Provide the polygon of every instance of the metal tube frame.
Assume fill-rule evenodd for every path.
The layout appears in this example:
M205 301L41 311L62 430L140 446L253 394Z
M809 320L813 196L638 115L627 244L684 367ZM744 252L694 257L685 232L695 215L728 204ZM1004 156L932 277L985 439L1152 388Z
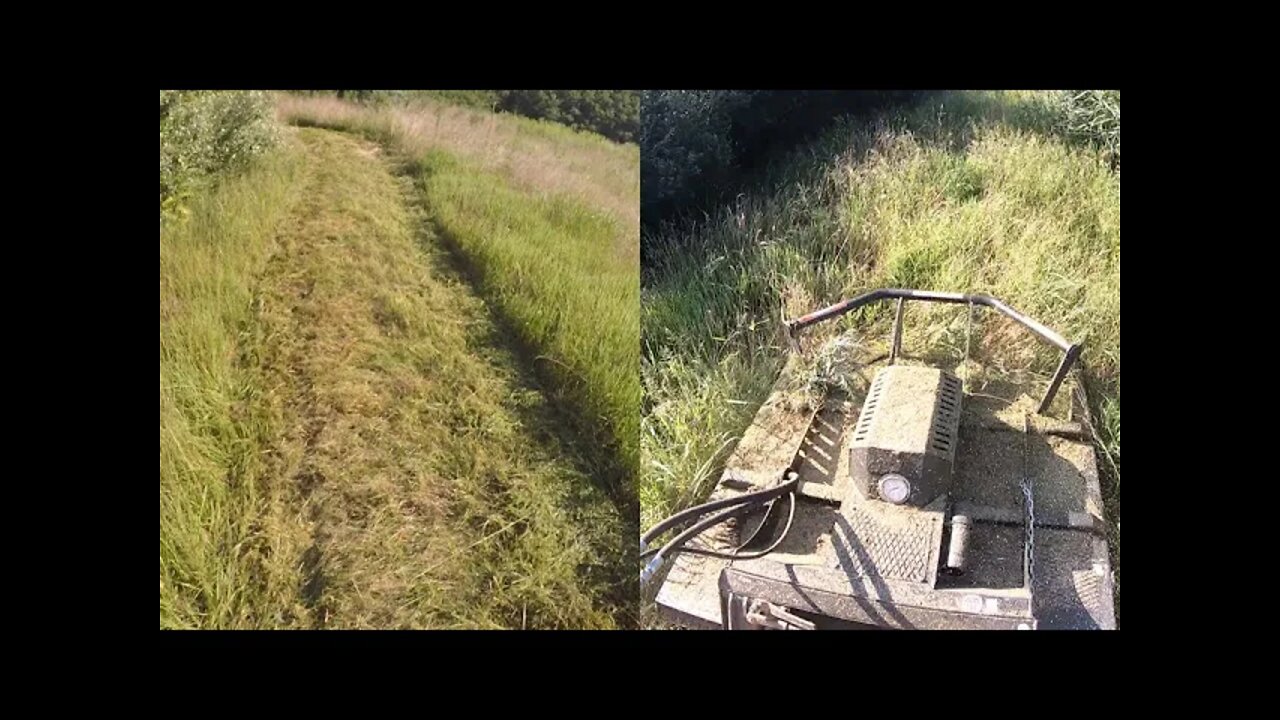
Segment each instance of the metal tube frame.
M1079 357L1082 347L1080 343L1072 343L1050 328L1014 309L999 299L983 294L971 294L891 288L884 288L871 291L786 322L788 338L794 348L798 348L798 332L811 325L838 317L868 304L884 300L897 299L899 303L895 319L893 355L896 359L901 336L901 321L904 301L911 300L957 304L977 304L994 309L1017 322L1047 343L1063 351L1064 355L1037 410L1037 414L1042 414L1048 409L1063 381Z
M905 298L898 298L896 308L892 339L890 361L890 365L896 364L897 358L901 350L904 310L905 308Z

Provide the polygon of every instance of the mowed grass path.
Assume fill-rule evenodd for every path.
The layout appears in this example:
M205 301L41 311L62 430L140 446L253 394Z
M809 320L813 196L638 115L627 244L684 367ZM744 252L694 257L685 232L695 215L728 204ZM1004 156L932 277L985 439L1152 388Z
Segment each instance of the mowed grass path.
M394 177L376 145L336 133L303 129L289 158L272 161L290 168L271 200L261 200L261 175L249 174L222 187L202 223L161 231L161 627L608 627L631 622L635 602L626 600L621 538L624 524L616 508L549 433L535 432L551 413L542 395L531 388L484 305L454 270L430 232L411 180ZM259 230L240 237L246 260L228 271L222 263L227 238L219 218L252 217L252 202L277 204L261 212ZM233 295L198 292L209 269L232 276ZM188 330L200 316L215 351L203 352ZM234 390L209 398L208 373L225 374ZM210 257L183 276L181 259L199 254Z
M526 357L556 396L563 436L584 447L594 481L607 489L627 518L638 516L637 481L639 462L639 187L638 148L548 123L426 103L405 107L365 107L328 98L280 97L281 116L295 124L351 131L374 140L405 158L431 211L431 222L510 329Z

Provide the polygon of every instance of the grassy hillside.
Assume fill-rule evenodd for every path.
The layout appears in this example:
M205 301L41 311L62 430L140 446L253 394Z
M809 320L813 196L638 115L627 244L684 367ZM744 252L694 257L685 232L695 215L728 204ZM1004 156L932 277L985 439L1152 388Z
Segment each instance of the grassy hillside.
M566 444L555 428L564 412L548 401L510 336L520 317L495 318L437 230L421 175L398 176L382 148L354 137L317 129L292 130L284 147L243 173L193 195L188 216L161 222L161 627L610 627L635 623L633 563L619 538L635 535L635 518L625 516L591 473L590 448ZM517 147L564 154L580 173L594 173L571 132L561 144L540 128L498 152L518 155ZM534 179L518 171L485 170L482 158L459 151L458 170L495 183L495 197ZM508 216L512 222L544 223L538 204ZM611 220L606 243L626 238Z
M769 391L784 358L780 315L795 316L874 287L899 287L991 293L1085 345L1084 359L1104 454L1101 460L1118 568L1120 409L1120 180L1098 152L1057 131L1055 99L1043 93L949 93L873 122L845 122L775 166L768 180L698 226L664 230L646 239L646 277L642 292L643 472L641 483L642 527L700 499L711 489L719 467ZM1050 373L1058 357L1026 338L990 335L983 339L1002 364ZM955 308L915 309L908 312L908 338L936 338L955 321ZM849 317L825 331L884 323L892 309Z
M515 90L317 90L295 91L298 96L330 95L364 104L384 104L411 105L423 99L435 106L442 105L471 108L486 112L502 112L551 122L581 130L589 131L618 142L633 142L637 139L640 115L640 92L632 90Z
M639 244L639 150L636 145L615 143L592 133L577 131L556 123L494 113L419 99L406 106L367 107L328 96L277 96L278 115L286 121L356 131L383 142L394 143L412 157L434 149L448 152L478 168L497 172L518 187L534 194L555 193L569 196L587 206L605 211L619 221L618 242Z
M376 140L405 158L417 178L433 223L444 241L456 249L487 299L491 300L570 411L562 418L576 436L603 450L592 473L633 516L636 511L639 388L636 343L639 331L638 149L547 123L425 103L408 108L368 108L328 98L283 97L281 115L293 123L352 131Z

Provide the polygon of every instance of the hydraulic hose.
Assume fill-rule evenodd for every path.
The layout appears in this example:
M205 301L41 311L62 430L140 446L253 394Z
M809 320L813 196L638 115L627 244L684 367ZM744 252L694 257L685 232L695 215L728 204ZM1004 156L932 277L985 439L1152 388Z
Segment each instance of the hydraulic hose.
M786 495L789 501L788 519L782 530L774 541L767 547L758 551L743 552L739 551L729 552L724 552L694 547L681 547L674 551L716 558L732 560L745 560L763 557L777 549L787 537L793 525L797 502L795 492Z
M717 509L726 508L715 514L699 521L674 537L660 548L642 570L640 578L642 583L647 583L661 566L666 559L680 552L730 559L749 559L766 555L778 547L785 538L793 523L796 505L795 490L798 485L798 475L790 473L787 481L773 488L702 504L676 514L664 520L642 536L642 558L653 552L647 546L648 541L681 522ZM789 514L786 526L776 540L765 550L747 553L720 553L716 551L684 547L685 543L708 529L736 516L769 502L785 494L789 499Z
M646 549L651 541L669 529L690 519L721 508L749 503L754 505L783 495L795 489L798 485L798 475L792 472L786 481L774 487L705 503L677 513L663 520L641 536L641 549Z

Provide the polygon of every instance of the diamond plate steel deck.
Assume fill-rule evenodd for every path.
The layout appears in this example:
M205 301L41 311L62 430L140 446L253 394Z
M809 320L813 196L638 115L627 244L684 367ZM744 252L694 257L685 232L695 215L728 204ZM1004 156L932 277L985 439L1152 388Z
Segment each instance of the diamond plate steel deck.
M922 583L930 583L935 569L943 519L940 513L896 507L882 508L871 502L855 503L843 510L833 530L833 541L843 567L848 573Z

